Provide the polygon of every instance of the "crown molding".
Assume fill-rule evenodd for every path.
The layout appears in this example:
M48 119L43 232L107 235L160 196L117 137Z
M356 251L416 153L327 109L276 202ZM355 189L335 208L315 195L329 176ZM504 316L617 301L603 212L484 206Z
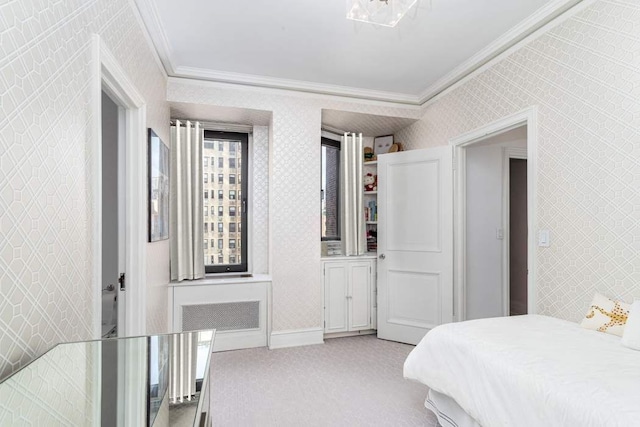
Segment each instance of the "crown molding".
M134 17L143 33L145 39L150 49L156 63L162 74L164 75L165 79L169 77L169 75L159 55L158 50L155 45L152 37L148 29L142 16L139 8L136 3L137 0L129 0L130 5L133 12Z
M584 0L556 0L548 3L542 7L481 50L430 86L418 96L419 104L423 105L455 84L461 81L482 67L490 63L512 47L524 41L529 41L538 30L553 22L568 11Z
M153 46L162 64L167 75L171 76L175 75L175 67L172 60L173 54L171 46L156 8L154 0L130 0L133 1L141 18L142 27L146 29L146 32L150 37Z
M153 0L130 0L135 2L144 24L169 78L189 79L219 83L226 87L262 89L329 96L350 100L358 100L396 104L403 107L422 107L433 101L487 67L495 63L507 52L539 35L542 29L556 24L561 18L566 19L574 14L566 12L577 10L576 6L582 3L591 4L594 0L554 0L545 5L456 68L420 93L416 95L328 84L207 69L175 65L172 60L172 49Z
M250 86L294 91L359 99L380 101L411 105L419 105L418 97L414 95L374 90L312 82L238 73L183 66L178 66L175 71L175 77L189 78Z

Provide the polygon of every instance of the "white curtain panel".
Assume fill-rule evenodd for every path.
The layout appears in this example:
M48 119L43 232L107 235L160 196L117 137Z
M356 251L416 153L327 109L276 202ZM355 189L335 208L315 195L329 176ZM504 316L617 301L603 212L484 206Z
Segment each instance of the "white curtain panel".
M177 281L198 279L204 277L205 272L204 263L203 232L203 169L202 165L203 131L199 122L187 122L176 121L175 125L171 127L171 192L170 201L171 212L170 216L171 250L171 279Z
M345 133L342 139L341 160L342 210L342 239L345 256L357 255L363 255L366 251L366 243L363 194L363 147L362 134Z

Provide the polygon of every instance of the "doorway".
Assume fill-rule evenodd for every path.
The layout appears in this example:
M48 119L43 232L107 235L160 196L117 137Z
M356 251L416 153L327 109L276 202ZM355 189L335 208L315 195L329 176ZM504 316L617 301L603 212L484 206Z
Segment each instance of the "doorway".
M526 208L526 161L527 133L526 126L521 126L505 132L489 136L465 148L465 186L466 190L465 211L465 236L466 320L510 315L510 297L512 293L516 296L527 295L526 264L527 243L526 236L527 213ZM525 273L524 280L510 280L510 253L519 262L521 253L525 254L524 263ZM510 181L511 159L525 161L524 188L515 186L523 183L519 180ZM524 190L525 212L518 212L519 205L510 205L511 186L515 192ZM518 221L514 226L524 220L525 228L524 240L520 234L511 237L510 228L510 216L511 212ZM514 231L521 232L520 227L514 227ZM521 275L514 275L514 279L521 279Z
M453 139L449 142L454 148L455 165L454 178L454 209L455 215L454 238L454 272L456 311L455 320L459 321L473 319L521 314L535 314L537 297L535 276L536 264L536 240L534 235L537 225L536 211L537 107L531 107L520 112L481 127Z
M125 201L125 162L123 146L124 142L123 132L125 119L122 108L117 105L103 90L101 96L101 127L102 137L101 152L102 188L101 201L102 264L101 268L102 274L101 338L107 338L119 336L119 326L124 324L123 307L124 289L121 285L124 274L126 253L125 246Z

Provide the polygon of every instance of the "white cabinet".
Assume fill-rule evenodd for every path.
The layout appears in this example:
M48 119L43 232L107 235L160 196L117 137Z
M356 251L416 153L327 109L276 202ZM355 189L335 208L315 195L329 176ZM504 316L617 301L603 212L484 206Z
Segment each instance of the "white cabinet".
M375 258L369 257L364 258L358 257L351 259L344 258L323 261L324 305L324 333L341 333L375 329L375 311L376 307L375 300Z

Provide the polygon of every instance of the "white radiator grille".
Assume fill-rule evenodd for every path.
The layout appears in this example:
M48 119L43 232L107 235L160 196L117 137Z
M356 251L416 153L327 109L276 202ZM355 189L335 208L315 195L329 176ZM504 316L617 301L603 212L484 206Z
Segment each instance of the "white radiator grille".
M218 303L194 305L184 305L182 308L182 331L188 331L206 329L214 329L221 331L256 329L260 328L260 314L259 301L247 301L245 302L236 302Z

